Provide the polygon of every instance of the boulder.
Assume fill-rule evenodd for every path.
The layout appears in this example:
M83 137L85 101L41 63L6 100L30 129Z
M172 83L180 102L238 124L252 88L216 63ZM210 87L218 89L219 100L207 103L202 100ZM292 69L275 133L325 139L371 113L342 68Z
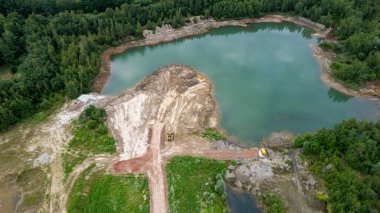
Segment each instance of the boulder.
M236 175L232 172L226 172L225 179L230 182L232 182L236 180Z
M250 172L249 168L246 166L241 165L243 166L239 166L235 169L235 173L237 180L241 181L239 182L244 182L249 181L250 175L251 175Z
M46 165L50 163L50 155L48 153L44 153L42 154L37 158L33 161L33 167L36 167L42 165Z
M237 179L234 183L234 184L236 187L240 188L244 185L238 180Z
M229 170L235 170L236 167L232 165L230 165L226 168Z

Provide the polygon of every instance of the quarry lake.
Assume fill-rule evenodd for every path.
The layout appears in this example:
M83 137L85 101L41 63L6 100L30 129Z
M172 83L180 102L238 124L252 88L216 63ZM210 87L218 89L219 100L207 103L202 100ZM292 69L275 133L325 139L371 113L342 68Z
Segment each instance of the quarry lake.
M269 136L271 132L286 131L297 133L302 133L316 130L323 127L331 127L342 120L354 117L358 119L374 120L380 118L377 104L359 98L349 97L326 86L320 79L320 66L313 56L309 45L319 43L317 39L310 37L311 31L293 24L288 23L274 24L263 23L252 25L246 28L238 27L228 27L212 30L205 34L149 47L140 47L129 50L125 53L113 56L111 63L111 76L103 90L104 94L115 95L132 87L148 75L160 67L170 64L185 64L193 67L208 76L214 82L216 97L221 109L221 125L232 136L236 137L240 142L251 145L257 145L262 138Z

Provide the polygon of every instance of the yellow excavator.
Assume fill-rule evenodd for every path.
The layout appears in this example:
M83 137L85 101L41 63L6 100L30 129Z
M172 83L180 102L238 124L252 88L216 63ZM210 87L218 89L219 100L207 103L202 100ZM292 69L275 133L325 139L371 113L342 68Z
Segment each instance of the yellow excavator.
M267 156L267 151L263 148L261 148L260 151L261 152L263 156Z
M167 134L167 141L170 142L174 141L174 133L170 132L168 133Z

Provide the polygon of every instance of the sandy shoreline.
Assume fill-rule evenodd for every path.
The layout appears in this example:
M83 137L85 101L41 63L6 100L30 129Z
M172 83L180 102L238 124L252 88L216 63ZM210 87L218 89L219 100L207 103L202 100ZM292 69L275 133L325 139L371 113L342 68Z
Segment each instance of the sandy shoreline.
M246 27L254 23L273 23L290 22L310 29L315 32L311 36L318 38L328 38L330 30L325 28L323 25L316 23L304 18L289 17L282 15L268 15L261 18L251 18L236 20L221 21L219 22L212 19L205 20L201 20L196 23L190 23L179 29L173 29L166 25L157 29L155 33L149 32L145 34L145 39L130 41L123 44L117 47L112 47L104 51L101 56L101 70L95 80L93 87L93 91L101 93L111 74L110 69L110 61L112 56L128 51L130 49L143 46L150 46L192 36L207 33L209 30L227 26L235 26ZM369 83L363 88L359 90L350 89L337 81L332 77L330 66L333 58L331 54L327 53L323 49L316 45L310 45L315 58L321 66L321 80L327 85L347 95L357 97L361 97L380 104L380 86L379 82Z
M317 45L310 45L311 50L312 48L313 55L321 67L321 80L328 86L340 92L349 96L360 97L367 99L367 100L375 102L380 105L380 89L379 82L373 82L367 83L365 87L360 88L359 90L355 90L347 87L342 84L335 79L332 75L332 71L330 66L336 54L325 51Z

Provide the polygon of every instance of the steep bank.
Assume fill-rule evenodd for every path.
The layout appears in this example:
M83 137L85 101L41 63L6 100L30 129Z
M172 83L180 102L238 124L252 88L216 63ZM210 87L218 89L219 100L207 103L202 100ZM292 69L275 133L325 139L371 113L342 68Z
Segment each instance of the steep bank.
M250 24L257 23L274 23L289 22L312 29L315 33L312 35L319 38L326 38L330 30L325 30L324 26L320 24L312 22L308 19L291 17L280 15L268 15L261 18L253 19L247 19L223 21L216 21L212 19L200 20L196 23L193 21L181 28L175 30L168 25L164 25L163 27L157 27L155 32L149 31L144 32L145 39L128 42L117 47L110 48L103 52L101 59L102 59L101 66L101 70L95 81L92 89L96 92L101 92L104 86L108 80L110 75L110 61L112 56L125 52L130 49L142 46L151 46L171 41L182 38L188 37L205 33L212 29L228 26L235 26L246 27Z
M122 153L121 160L126 160L140 156L147 151L147 137L149 128L156 123L161 123L165 125L165 132L176 132L176 138L201 131L207 125L214 127L218 124L218 113L213 93L213 88L211 82L202 74L187 66L181 65L170 65L159 69L147 77L135 87L116 98L110 103L106 107L108 115L108 124L114 137L119 141L119 148Z

